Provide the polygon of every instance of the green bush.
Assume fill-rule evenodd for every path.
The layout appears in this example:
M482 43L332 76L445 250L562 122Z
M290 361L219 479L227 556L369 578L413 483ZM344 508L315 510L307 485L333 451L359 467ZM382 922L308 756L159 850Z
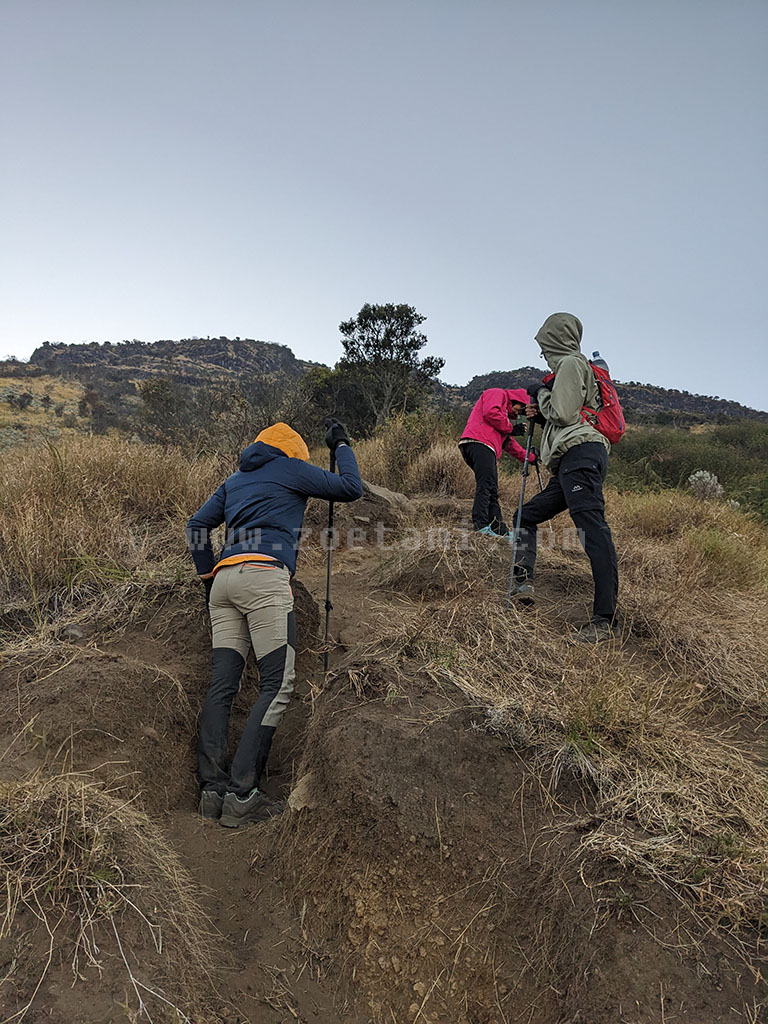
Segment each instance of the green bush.
M609 483L620 490L638 490L683 487L692 473L703 470L714 473L725 489L726 497L738 500L768 520L768 424L756 421L743 420L735 423L713 425L691 430L668 427L639 426L629 427L622 441L613 449L609 472Z

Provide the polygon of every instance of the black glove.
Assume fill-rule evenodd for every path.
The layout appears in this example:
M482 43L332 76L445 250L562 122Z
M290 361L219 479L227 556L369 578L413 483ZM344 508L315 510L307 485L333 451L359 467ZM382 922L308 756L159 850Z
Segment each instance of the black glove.
M520 423L514 425L510 435L507 437L514 437L523 436L526 434L527 428L525 423Z
M326 430L325 442L331 451L334 451L341 442L349 445L349 438L343 424L336 417L328 417L324 423Z
M540 465L540 452L535 446L531 446L531 453L534 459L530 460L532 466L536 467Z
M527 387L527 391L531 399L531 404L538 404L538 393L543 389L549 390L549 385L542 382L540 382Z

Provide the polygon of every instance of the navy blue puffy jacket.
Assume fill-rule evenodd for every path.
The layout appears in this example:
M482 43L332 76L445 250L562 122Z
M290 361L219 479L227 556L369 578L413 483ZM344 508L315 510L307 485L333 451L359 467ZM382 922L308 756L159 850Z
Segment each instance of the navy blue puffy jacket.
M336 450L338 474L329 472L296 458L291 458L278 448L256 441L242 452L238 471L231 475L189 520L187 526L187 543L199 575L210 573L215 563L210 537L210 530L226 523L226 540L220 559L248 553L268 555L295 573L298 546L308 497L337 501L352 501L362 496L362 484L355 456L350 447L341 444Z

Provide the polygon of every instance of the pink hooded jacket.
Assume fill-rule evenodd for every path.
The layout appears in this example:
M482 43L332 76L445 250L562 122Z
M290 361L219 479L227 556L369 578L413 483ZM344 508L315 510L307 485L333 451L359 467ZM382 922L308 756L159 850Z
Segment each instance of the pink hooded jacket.
M509 418L510 407L514 403L530 404L530 397L525 389L511 389L491 388L483 392L470 413L461 441L473 440L486 445L495 451L497 459L501 458L502 450L507 451L521 462L525 462L525 449L510 436L513 426ZM532 452L528 461L535 460Z

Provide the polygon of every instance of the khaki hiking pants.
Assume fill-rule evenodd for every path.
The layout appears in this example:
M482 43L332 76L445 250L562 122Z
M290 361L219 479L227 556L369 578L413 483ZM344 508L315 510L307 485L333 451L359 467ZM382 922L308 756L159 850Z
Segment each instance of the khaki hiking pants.
M273 736L293 692L296 641L293 597L288 569L251 562L224 567L217 572L211 591L209 605L213 635L213 659L211 680L201 715L198 751L198 767L201 786L221 793L232 792L244 798L258 787L267 762ZM232 702L239 689L241 676L250 645L254 651L260 678L259 696L251 711L231 765L227 767L228 729Z

